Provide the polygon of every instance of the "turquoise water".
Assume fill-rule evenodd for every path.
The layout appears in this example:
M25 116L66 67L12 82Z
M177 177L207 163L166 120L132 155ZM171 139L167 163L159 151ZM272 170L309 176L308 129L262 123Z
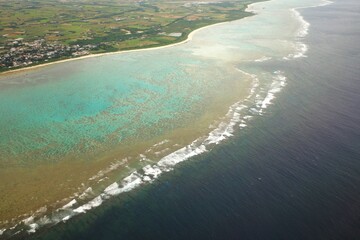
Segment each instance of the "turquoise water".
M2 115L0 122L1 135L0 144L1 153L0 164L31 164L35 161L58 161L66 155L91 152L104 151L128 140L147 139L180 126L186 126L186 119L191 119L200 114L206 101L210 101L213 94L222 90L224 85L244 79L244 75L234 70L236 65L264 57L281 58L296 51L297 46L293 39L303 24L295 19L288 7L308 6L312 1L303 2L291 1L283 3L279 0L279 4L265 3L260 15L237 22L216 26L200 31L191 42L175 47L139 52L133 52L63 63L9 76L0 76L0 111ZM268 17L274 10L278 12L276 17ZM276 28L266 27L276 25Z
M172 170L176 164L212 149L212 146L221 142L251 124L251 119L260 117L287 84L287 75L281 64L266 69L267 62L277 61L283 63L305 56L307 48L302 39L307 33L308 25L293 8L313 6L322 3L321 1L275 0L253 5L249 8L259 14L242 20L214 26L198 31L194 36L193 40L184 44L167 48L103 56L53 65L26 72L0 77L0 111L2 115L0 122L0 162L1 166L41 164L43 162L59 162L66 158L91 160L100 157L108 151L116 147L154 138L173 130L192 125L195 120L208 112L209 106L216 103L220 96L232 95L238 90L233 87L250 80L245 96L239 96L238 102L223 107L227 115L220 119L215 119L214 124L209 127L209 135L194 137L194 141L184 148L179 148L160 159L147 159L145 155L140 155L138 169L131 169L131 175L124 179L114 179L114 183L96 194L89 194L84 198L73 197L73 204L43 218L39 216L26 222L26 228L31 232L44 225L56 223L96 207L109 198L156 179L161 173ZM106 178L107 169L99 169L101 174L93 179ZM148 150L153 153L162 150L159 144ZM168 143L176 147L177 141Z
M1 163L7 162L13 156L22 162L33 163L34 159L43 160L58 160L59 156L73 152L80 153L96 148L104 148L111 147L130 138L148 138L180 125L183 119L192 115L201 113L201 109L197 104L204 100L214 87L224 80L221 69L208 70L211 61L204 62L199 59L173 58L167 54L162 54L154 51L140 54L124 54L90 59L66 63L12 76L8 81L5 76L1 78L0 109L2 116L0 121L1 137L0 141L1 157ZM7 85L7 83L23 81L19 84ZM160 124L161 128L146 130ZM20 160L17 155L23 156Z
M328 6L301 10L305 19L311 23L309 34L304 42L309 46L308 57L292 61L269 61L263 64L264 69L274 69L282 67L288 79L286 86L266 112L252 121L247 128L237 131L236 135L211 151L182 164L173 172L162 176L159 180L136 191L113 198L102 206L88 213L34 235L33 239L40 240L71 239L115 239L141 240L146 239L162 239L268 240L288 239L295 240L357 240L360 235L359 221L360 211L360 110L358 106L360 101L360 57L360 2L356 0L342 0Z

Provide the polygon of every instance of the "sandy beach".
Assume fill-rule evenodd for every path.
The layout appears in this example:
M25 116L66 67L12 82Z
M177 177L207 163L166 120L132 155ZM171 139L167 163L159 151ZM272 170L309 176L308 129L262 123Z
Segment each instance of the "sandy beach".
M52 62L48 63L45 63L33 66L10 70L0 73L0 76L9 74L17 72L26 71L35 69L51 65L56 64L72 61L81 60L89 58L99 57L109 55L119 54L124 53L135 52L146 51L155 50L172 47L179 45L184 44L192 40L193 36L198 32L204 29L215 26L231 22L233 21L224 21L226 22L222 22L205 26L200 28L196 29L189 34L186 39L180 42L175 43L167 45L155 47L151 47L138 49L128 50L122 50L114 52L101 53L97 54L91 54L79 57L66 59Z
M178 77L181 84L186 84L186 80L192 82L190 89L194 89L193 81L197 78L200 89L205 90L201 82L206 81L210 89L204 96L204 99L194 105L194 115L184 115L183 121L187 123L191 120L192 124L188 124L176 126L159 135L130 146L125 144L116 147L96 161L74 161L75 157L69 155L60 162L51 164L44 162L35 167L16 167L2 171L1 179L9 184L2 186L2 192L12 192L2 197L0 227L10 227L12 223L18 223L34 214L36 215L39 209L48 209L44 212L49 213L53 210L64 205L69 197L73 197L78 193L84 191L81 186L85 186L91 177L111 165L114 159L124 159L130 156L134 160L127 162L132 166L137 164L137 155L145 152L155 144L165 139L173 144L167 148L163 146L166 151L153 153L155 159L190 143L199 136L205 136L210 131L209 126L226 114L230 105L247 96L251 81L249 77L243 76L243 81L237 81L239 72L231 68L226 70L226 74L219 73L216 78L209 78L215 76L216 70L206 77L207 69L203 69L205 75L196 75L199 65L196 65L191 78ZM233 21L227 21L206 26L192 31L184 41L168 45L157 47L88 55L19 69L12 70L2 73L2 79L7 79L6 74L38 69L41 75L40 68L58 63L116 54L155 50L172 47L190 42L196 34L202 30L218 25L228 23ZM92 184L94 191L101 190L112 181L110 172L105 180ZM222 91L210 91L212 81L216 84L228 83ZM199 114L196 105L205 103L207 111ZM128 175L127 168L116 170L117 178L120 174ZM33 96L47 99L44 103L48 102L48 98L44 95L48 90ZM15 103L3 94L4 99L12 103L7 104L3 101L4 106L9 106ZM28 196L36 192L36 201L29 200ZM235 77L228 77L223 81L215 81L231 74ZM14 183L22 187L17 187L15 192L11 188ZM164 79L162 86L172 83ZM56 93L50 96L58 96L60 88L57 88ZM188 89L177 93L189 93ZM53 185L62 186L54 190ZM175 89L172 84L168 89ZM44 181L44 179L52 179L52 181ZM105 65L111 69L111 64ZM163 79L158 74L157 79ZM65 106L56 112L64 110ZM15 78L22 77L15 74ZM11 223L6 221L12 218ZM86 83L90 84L87 77ZM98 86L98 81L93 82ZM125 69L124 75L129 69ZM177 83L176 88L181 85ZM232 94L221 94L230 92ZM74 85L70 84L73 90ZM200 94L200 90L195 93ZM208 99L210 93L212 97ZM182 99L187 99L185 95ZM177 117L176 122L180 122ZM76 176L72 174L78 172ZM16 178L12 176L22 176Z

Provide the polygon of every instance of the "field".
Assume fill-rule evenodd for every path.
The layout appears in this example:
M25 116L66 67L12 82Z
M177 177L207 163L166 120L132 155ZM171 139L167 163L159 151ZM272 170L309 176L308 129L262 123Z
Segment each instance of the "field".
M87 45L91 46L89 53L97 53L158 46L164 45L184 40L190 32L205 25L238 19L248 15L244 10L247 4L254 1L245 0L218 2L165 1L161 0L155 1L126 1L104 0L100 1L88 0L14 0L10 1L0 0L0 57L8 54L15 40L20 39L24 42L30 42L42 39L48 44L55 44L55 46L72 46L76 45L83 46ZM45 61L51 61L72 57L67 54L59 54ZM30 65L42 63L45 59L34 60ZM1 72L8 69L4 66L0 66Z

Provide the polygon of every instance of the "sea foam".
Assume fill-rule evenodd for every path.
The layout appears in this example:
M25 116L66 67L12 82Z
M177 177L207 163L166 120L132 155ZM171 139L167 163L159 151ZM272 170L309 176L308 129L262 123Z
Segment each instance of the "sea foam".
M252 84L247 97L231 106L222 121L206 135L195 140L190 144L175 151L163 157L156 163L147 165L138 171L134 171L122 180L111 184L103 190L103 192L84 203L83 199L93 194L92 188L88 188L82 193L78 195L78 199L72 199L56 211L39 219L34 216L29 217L22 222L26 227L28 233L33 233L41 226L54 224L67 221L72 217L90 210L99 206L106 200L113 196L116 196L124 192L128 192L142 185L153 181L159 177L162 173L173 170L174 166L191 158L211 150L214 145L218 144L232 136L237 128L240 129L247 127L250 121L254 116L262 114L264 110L272 103L276 96L286 84L286 78L283 72L279 71L275 71L270 79L271 84L260 84L260 80L258 76L244 71L240 69L236 69L241 73L252 79ZM94 179L98 178L107 172L117 168L128 160L118 161L108 168L98 173ZM139 160L146 158L145 153L139 155ZM256 104L258 100L262 104Z
M295 58L308 57L305 55L308 50L308 46L304 43L303 44L303 40L308 33L309 33L310 23L306 21L297 9L298 8L294 8L290 9L291 12L293 17L299 22L300 26L297 31L295 35L294 43L293 43L295 51L296 52L292 53L285 57L283 57L284 60L297 59Z
M38 219L35 215L29 217L13 227L16 234L23 230L18 230L18 225L25 225L28 233L34 233L40 226L55 224L69 220L73 216L86 212L101 205L105 200L109 198L131 190L147 183L152 182L156 179L164 172L168 172L173 170L174 166L193 157L211 150L214 145L218 144L232 136L237 128L242 129L250 126L249 122L256 116L263 114L265 110L273 103L277 95L286 85L286 78L284 72L279 70L274 72L270 82L267 86L263 86L258 76L237 68L238 71L252 79L252 86L249 91L249 95L245 99L234 104L230 107L222 122L212 129L208 135L198 138L190 144L171 153L162 158L156 163L147 165L137 171L133 171L131 174L120 181L113 183L104 189L99 195L84 203L84 200L95 194L91 188L87 188L84 192L78 195L78 199L73 199L62 207L53 212ZM308 50L307 45L301 41L308 34L310 25L301 15L296 8L290 9L300 25L299 29L295 37L295 52L284 58L286 60L303 57ZM129 159L122 159L116 161L107 168L100 171L88 180L93 181L105 177L109 172L113 171L126 164ZM271 57L265 56L253 61L258 62L270 61ZM153 160L146 158L146 153L139 155L139 160L153 162ZM167 139L153 146L148 152L167 143ZM258 12L250 6L247 10L256 13ZM332 3L325 0L322 6ZM7 229L0 229L1 236Z

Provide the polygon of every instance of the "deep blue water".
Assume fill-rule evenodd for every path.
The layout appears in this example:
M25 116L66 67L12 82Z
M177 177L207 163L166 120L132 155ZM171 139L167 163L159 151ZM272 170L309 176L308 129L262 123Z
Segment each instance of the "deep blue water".
M324 7L305 9L301 11L305 19L311 23L310 33L305 40L309 47L308 57L293 61L273 63L264 63L264 68L273 69L275 64L281 64L288 78L288 84L265 114L251 122L249 127L241 130L232 138L214 148L211 152L199 156L178 166L174 172L165 174L152 184L144 186L127 194L112 199L100 207L49 229L40 229L32 239L360 239L360 56L360 2L356 0L343 0Z

